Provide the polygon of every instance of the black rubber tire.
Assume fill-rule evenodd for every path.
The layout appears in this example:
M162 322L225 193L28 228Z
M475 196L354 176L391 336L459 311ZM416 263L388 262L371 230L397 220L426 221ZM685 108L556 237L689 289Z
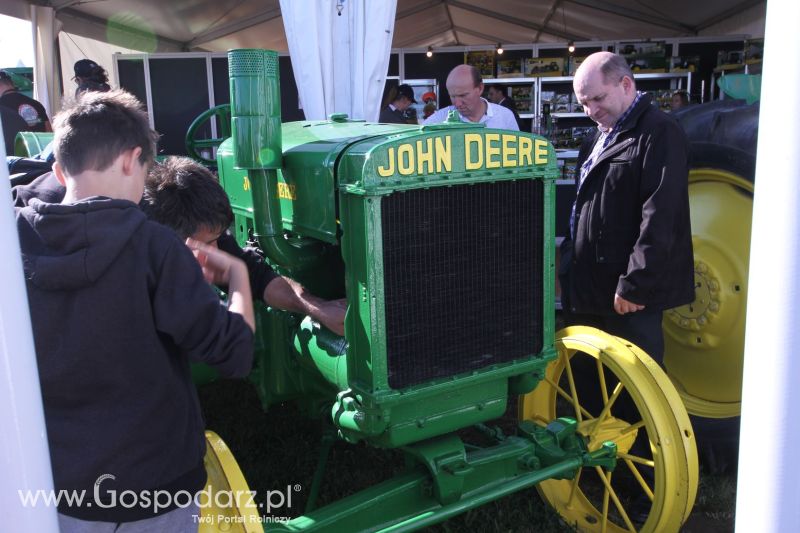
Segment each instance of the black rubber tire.
M724 170L754 183L756 162L754 155L732 146L709 142L692 142L690 146L690 169L709 168Z

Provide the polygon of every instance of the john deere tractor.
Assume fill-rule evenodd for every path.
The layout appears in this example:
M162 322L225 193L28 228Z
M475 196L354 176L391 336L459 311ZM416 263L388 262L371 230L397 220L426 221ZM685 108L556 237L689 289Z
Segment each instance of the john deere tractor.
M287 401L297 402L312 415L322 413L343 441L404 452L408 468L396 477L282 524L263 524L268 531L414 531L516 491L536 489L572 527L589 531L677 531L690 512L696 494L698 471L694 434L681 399L662 369L635 345L594 329L580 327L554 332L554 181L558 174L554 148L543 138L522 132L494 130L452 119L434 126L373 124L333 114L329 120L281 123L277 53L261 50L230 51L231 136L217 150L218 173L235 211L234 231L240 244L256 245L278 271L298 280L319 296L348 300L344 338L307 319L265 307L258 309L257 360L252 378L264 407ZM519 406L518 422L512 435L489 424L507 412L511 401ZM624 399L636 408L623 417L616 406ZM469 427L478 428L479 443L469 441ZM594 398L576 384L591 381ZM631 513L634 504L643 502L645 515Z

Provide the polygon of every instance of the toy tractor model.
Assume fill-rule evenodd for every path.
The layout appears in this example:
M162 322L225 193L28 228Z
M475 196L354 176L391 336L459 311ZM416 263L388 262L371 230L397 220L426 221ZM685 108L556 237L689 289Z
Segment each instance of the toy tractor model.
M494 130L452 119L440 125L414 126L364 123L333 114L329 120L281 124L277 53L260 50L236 50L229 53L232 136L220 145L217 156L220 179L232 202L237 240L259 246L273 266L324 298L347 298L346 335L341 338L309 320L261 306L257 319L257 361L252 377L264 407L286 401L297 401L314 417L323 412L343 440L404 451L409 466L405 473L285 523L265 525L268 531L409 531L428 526L508 494L535 486L569 524L585 531L677 531L693 506L698 476L694 434L679 396L660 367L631 343L588 327L554 332L554 181L558 174L554 149L544 138L522 132ZM519 421L513 436L485 424L503 415L518 395ZM468 427L478 427L479 445L469 441ZM635 407L624 416L617 407L625 402ZM644 515L631 512L636 504L644 502Z

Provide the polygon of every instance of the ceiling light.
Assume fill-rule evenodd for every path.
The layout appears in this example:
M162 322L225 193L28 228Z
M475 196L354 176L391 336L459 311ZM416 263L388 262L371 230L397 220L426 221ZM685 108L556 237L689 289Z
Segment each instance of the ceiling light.
M432 57L433 53L433 50L431 46L428 46L427 50L426 55L428 58Z
M498 43L496 49L497 54L502 55L504 51L501 43Z
M575 45L573 41L569 41L568 45L568 49L569 53L574 53L575 51Z

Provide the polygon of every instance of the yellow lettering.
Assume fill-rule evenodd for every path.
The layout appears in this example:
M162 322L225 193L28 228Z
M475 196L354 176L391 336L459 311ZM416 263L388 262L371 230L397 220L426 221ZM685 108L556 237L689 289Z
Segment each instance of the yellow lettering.
M505 134L501 136L502 138L503 167L513 167L518 165L515 157L517 153L516 146L517 136Z
M451 140L450 136L443 137L445 138L437 137L435 140L436 166L436 172L441 173L442 171L451 172L452 168L451 147Z
M433 148L433 140L429 138L424 141L428 151L423 151L423 141L419 139L416 143L417 153L417 174L423 174L423 164L427 164L427 174L433 173L434 169Z
M500 134L488 134L485 136L486 140L486 168L500 168L501 164L499 157L494 157L500 155Z
M243 190L247 191L250 190L251 187L250 182L247 176L244 176L243 183Z
M412 146L409 144L403 144L398 147L398 156L397 165L399 174L405 176L413 174L415 169L414 166L414 154Z
M296 200L296 186L292 184L287 184L282 182L278 182L278 197L283 199L292 200L292 201Z
M483 136L478 134L465 134L464 138L465 144L465 159L466 157L465 166L466 170L474 170L483 167ZM476 144L477 159L472 159L472 150L471 145Z
M547 141L540 139L536 139L535 142L535 159L534 157L535 164L546 164L547 162L548 149L547 148Z
M532 161L532 151L533 145L530 138L525 137L519 137L519 162L520 166L533 164Z
M388 165L387 167L381 166L377 167L378 174L382 177L388 177L394 175L395 171L394 164L394 147L390 147L387 153Z

